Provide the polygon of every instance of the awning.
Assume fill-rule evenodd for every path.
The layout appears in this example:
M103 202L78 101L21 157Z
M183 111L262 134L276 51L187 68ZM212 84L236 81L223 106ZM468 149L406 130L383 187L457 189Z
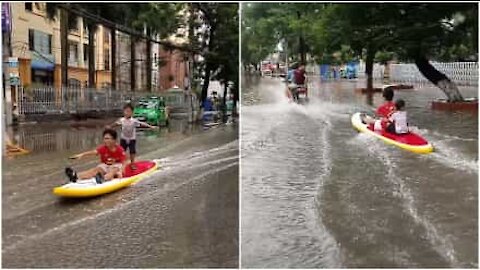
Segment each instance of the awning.
M34 69L39 69L44 70L53 71L55 67L55 63L54 56L52 55L41 54L35 51L32 51L32 57L31 68Z

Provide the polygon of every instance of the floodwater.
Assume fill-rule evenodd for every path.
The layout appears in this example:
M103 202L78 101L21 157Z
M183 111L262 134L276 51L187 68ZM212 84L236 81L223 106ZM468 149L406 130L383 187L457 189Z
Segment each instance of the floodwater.
M87 200L68 200L55 197L52 193L52 188L65 183L64 166L72 166L79 170L94 166L97 162L94 158L83 161L68 161L67 156L92 149L101 142L102 127L109 121L70 122L33 124L21 126L18 130L10 131L11 137L33 153L4 160L3 167L2 200L2 233L3 237L2 266L8 268L100 268L221 267L238 267L238 129L235 123L222 124L208 128L197 125L190 125L184 120L172 120L169 128L139 131L137 140L139 159L160 159L160 170L133 186L111 194Z
M385 144L379 140L356 132L351 125L349 116L358 111L371 111L383 101L380 93L368 97L353 90L364 85L362 81L321 82L316 78L310 83L311 99L308 105L290 104L284 95L285 84L278 78L245 77L242 85L241 166L241 267L247 268L406 267L455 267L478 268L478 118L476 113L435 111L430 109L430 101L443 95L441 91L432 87L395 91L395 97L406 101L410 124L418 127L419 133L433 144L436 152L426 155L419 155ZM461 92L468 97L477 97L477 88L462 88Z

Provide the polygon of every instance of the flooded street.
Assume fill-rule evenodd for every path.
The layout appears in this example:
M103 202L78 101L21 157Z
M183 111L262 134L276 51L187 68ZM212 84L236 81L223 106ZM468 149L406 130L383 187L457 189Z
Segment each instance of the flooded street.
M451 267L478 268L478 118L476 113L435 111L430 109L430 100L444 97L441 91L432 87L395 91L395 98L405 99L410 124L419 128L419 133L433 144L436 152L426 155L418 155L384 143L377 139L356 132L351 125L350 116L357 111L372 112L382 101L381 92L369 97L354 91L355 87L364 87L364 81L319 82L318 76L310 80L310 103L306 106L289 103L285 95L285 84L278 78L245 77L242 83L241 174L241 266L245 268L264 268L413 267ZM465 97L477 97L477 88L459 88Z
M67 157L80 152L93 149L102 142L101 137L103 126L114 119L105 121L73 122L27 124L10 133L14 140L33 153L3 160L2 207L3 235L2 266L8 268L100 268L223 267L238 267L238 124L227 123L207 128L200 125L189 125L185 120L172 120L168 128L140 131L137 135L138 160L160 159L160 170L135 185L105 196L83 200L68 200L55 197L52 193L52 188L65 183L64 167L71 166L79 170L94 166L98 161L94 158L70 162Z

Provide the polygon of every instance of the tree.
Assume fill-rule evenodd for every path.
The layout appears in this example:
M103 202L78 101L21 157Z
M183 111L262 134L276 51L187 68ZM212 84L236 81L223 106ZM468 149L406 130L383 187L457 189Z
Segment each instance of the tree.
M295 51L299 59L304 62L306 59L306 54L310 49L308 42L309 23L312 17L318 11L321 4L309 3L263 3L259 4L255 3L248 3L243 7L242 24L242 62L245 64L256 64L262 60L270 53L274 50L279 42L284 42L287 44L288 54Z
M287 42L289 50L295 49L301 51L300 60L304 52L310 53L316 61L333 63L346 60L341 53L348 45L349 49L344 56L366 59L367 89L373 89L373 65L376 60L384 62L395 56L404 61L413 61L423 75L443 91L450 101L462 100L462 96L453 82L429 63L429 59L448 61L474 60L478 59L477 45L478 33L478 6L473 3L450 3L446 4L428 3L405 3L387 4L379 3L357 4L309 3L275 3L255 4L246 4L242 25L243 42L247 41L248 45L242 44L242 61L246 63L252 60L259 47L265 47L270 52L261 54L260 59L273 51L274 45L284 38ZM299 32L301 37L298 43L296 40ZM340 52L340 57L333 56Z
M367 88L372 88L372 75L374 58L378 51L388 51L396 54L402 60L409 61L413 60L422 74L444 92L449 101L458 101L463 99L456 86L451 80L432 66L427 59L434 59L438 58L456 60L452 53L460 51L464 57L468 55L477 55L476 48L478 25L478 9L476 4L459 4L404 3L400 4L364 4L360 5L346 4L337 4L328 6L328 12L324 12L325 17L317 23L317 36L322 38L322 42L317 39L319 45L328 42L334 45L342 43L350 45L358 55L363 55L362 50L366 50L366 64Z
M470 51L470 53L464 51L464 55L469 53L474 59L478 58L477 44L478 30L478 5L474 4L445 4L417 4L413 5L399 4L397 6L402 19L394 22L396 36L399 41L405 45L401 48L396 45L393 49L398 52L403 59L414 61L422 75L444 92L448 100L452 102L464 100L455 83L429 63L429 59L443 58L448 61L457 61L462 59L454 55L452 48L462 48Z
M180 3L150 3L142 5L139 13L138 19L132 24L137 27L144 27L146 31L147 36L152 37L158 37L163 39L176 32L178 28L182 26L182 16L180 13L185 7L185 5ZM146 58L147 66L147 88L151 91L151 75L152 71L151 50L151 42L147 41L147 60Z
M231 82L232 90L234 93L235 102L238 101L238 87L239 77L238 60L236 61L233 59L239 59L238 49L239 51L238 16L238 5L231 5L229 6L225 6L219 10L220 16L225 17L224 23L217 29L217 35L222 38L216 43L215 54L210 54L211 60L214 60L218 65L216 72L212 75L212 79L220 81L224 86L223 105L224 111L226 108L227 87Z
M202 32L202 38L201 53L205 62L201 95L201 99L202 105L206 98L208 93L209 82L212 78L219 79L225 84L231 81L238 85L238 8L238 4L234 3L194 3L192 5L194 12L198 13L199 17L204 24L206 30ZM238 101L238 94L236 98Z

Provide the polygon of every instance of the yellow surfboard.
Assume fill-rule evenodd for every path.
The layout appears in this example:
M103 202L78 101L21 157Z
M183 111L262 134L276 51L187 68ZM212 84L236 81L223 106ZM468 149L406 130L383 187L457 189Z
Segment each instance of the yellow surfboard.
M425 154L433 152L433 146L427 141L419 135L412 132L404 135L397 135L388 133L384 131L375 131L371 130L368 126L361 121L360 113L355 113L351 118L351 122L354 128L361 132L366 133L370 135L380 139L388 144L394 145L408 151L421 154Z
M139 161L141 162L135 162L137 170L133 171L127 166L124 175L125 177L107 181L101 184L97 184L94 178L82 180L79 180L74 183L68 183L53 189L53 193L58 196L63 197L77 198L92 197L101 195L113 192L128 186L137 182L151 174L158 169L157 163L153 161Z

